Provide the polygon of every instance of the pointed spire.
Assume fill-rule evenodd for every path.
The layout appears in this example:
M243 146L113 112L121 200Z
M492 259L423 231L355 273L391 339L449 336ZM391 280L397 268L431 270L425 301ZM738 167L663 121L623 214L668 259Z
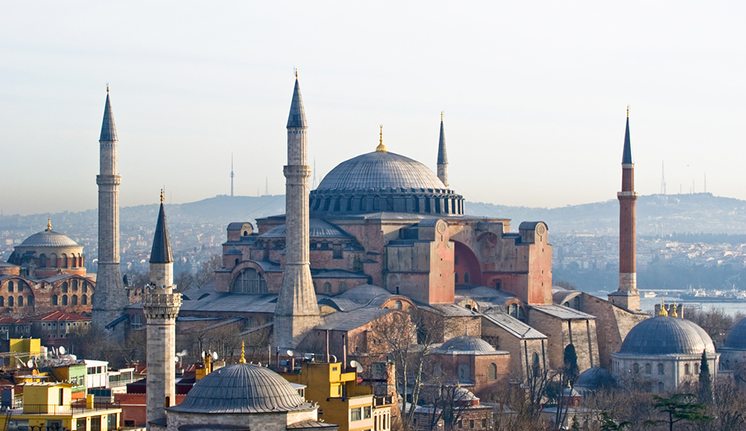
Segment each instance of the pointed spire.
M295 73L295 83L289 115L287 124L287 128L307 128L307 123L304 108L299 85L298 73L296 68Z
M51 218L48 218L47 226L46 231L52 231L52 223Z
M239 361L240 364L244 364L246 363L245 352L245 344L243 340L242 339L241 346L241 351Z
M444 112L441 112L440 131L438 149L437 160L437 164L441 165L442 164L447 164L448 162L447 154L446 149L446 142L444 128Z
M173 261L172 253L169 241L168 232L164 207L165 194L162 188L160 198L160 205L158 217L151 252L150 263L172 263Z
M383 142L383 137L382 132L383 126L379 124L379 142L376 148L377 153L378 152L387 152L387 148L386 146Z
M624 144L623 157L622 164L632 164L631 146L630 139L629 116L629 104L627 107L627 111L626 128L625 133Z
M109 88L107 83L106 91L107 95L106 94L105 109L102 124L101 132L99 141L117 141L118 139L115 125L110 101Z

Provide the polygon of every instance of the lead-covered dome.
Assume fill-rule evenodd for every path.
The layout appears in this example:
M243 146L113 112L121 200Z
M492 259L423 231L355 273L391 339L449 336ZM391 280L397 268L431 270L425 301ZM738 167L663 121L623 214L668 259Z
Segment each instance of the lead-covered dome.
M305 401L292 386L289 382L270 369L249 364L237 364L221 368L209 374L197 382L187 395L182 403L169 409L173 411L183 413L250 413L285 412L312 408L311 404Z
M708 354L715 354L715 348L710 336L698 325L688 320L677 318L660 316L653 318L647 319L634 326L625 339L620 350L619 354L652 355L683 354L700 355L706 350Z
M404 156L384 150L380 150L360 155L339 164L327 174L316 189L310 194L310 208L315 213L353 214L379 212L395 212L429 214L458 215L463 214L463 198L450 189L424 164Z
M737 322L729 331L725 339L723 347L731 349L746 350L746 317Z
M80 247L80 245L69 237L66 235L49 229L34 234L25 239L20 245L22 247Z
M444 354L456 354L479 355L485 355L498 354L499 352L487 342L481 338L469 336L460 336L448 340L436 349L435 348L435 353Z

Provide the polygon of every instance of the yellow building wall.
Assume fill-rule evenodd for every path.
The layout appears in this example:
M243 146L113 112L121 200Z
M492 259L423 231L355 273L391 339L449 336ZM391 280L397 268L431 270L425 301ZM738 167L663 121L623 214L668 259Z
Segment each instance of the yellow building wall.
M9 352L12 353L10 363L11 368L20 365L25 366L25 363L30 357L41 355L41 346L40 339L36 338L11 338L9 341ZM24 363L22 364L18 363L17 356L20 361Z

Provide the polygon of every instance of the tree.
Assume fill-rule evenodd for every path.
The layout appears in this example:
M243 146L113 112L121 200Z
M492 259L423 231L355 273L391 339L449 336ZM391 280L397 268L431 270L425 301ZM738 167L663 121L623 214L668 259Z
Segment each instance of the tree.
M699 402L705 404L709 404L713 402L713 384L706 352L704 349L700 362L699 385Z
M706 406L696 401L696 397L691 394L683 394L679 393L667 398L658 396L654 396L654 408L668 417L664 420L652 420L647 422L651 425L668 425L669 431L674 431L674 425L680 422L689 422L694 424L707 422L712 419L705 414Z
M622 431L630 427L632 423L624 421L620 422L616 422L607 412L602 412L600 420L601 422L600 431Z
M555 384L547 386L547 395L556 401L555 422L556 429L562 429L564 423L567 418L568 411L570 406L570 400L566 399L568 394L571 399L573 393L574 385L579 375L579 369L577 361L577 353L572 343L566 346L563 353L563 366L559 371Z

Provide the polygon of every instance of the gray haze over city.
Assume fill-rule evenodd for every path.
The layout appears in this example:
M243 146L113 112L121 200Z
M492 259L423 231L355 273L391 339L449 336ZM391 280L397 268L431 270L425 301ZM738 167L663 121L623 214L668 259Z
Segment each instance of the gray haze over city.
M664 160L668 193L703 191L706 174L708 192L745 199L743 170L746 108L744 4L733 2L486 2L468 5L458 2L145 2L37 2L6 2L0 17L0 143L3 155L1 212L5 214L71 211L95 208L99 133L107 82L111 84L111 96L120 139L121 206L157 202L159 187L166 186L169 203L188 202L228 192L231 154L235 157L236 195L266 194L284 192L285 126L294 68L298 66L310 128L310 160L315 161L317 180L342 160L375 148L379 124L384 124L384 139L390 150L435 166L439 113L444 110L452 187L471 201L547 207L613 199L618 188L626 104L631 104L631 131L638 190L642 195L661 192L661 164Z

